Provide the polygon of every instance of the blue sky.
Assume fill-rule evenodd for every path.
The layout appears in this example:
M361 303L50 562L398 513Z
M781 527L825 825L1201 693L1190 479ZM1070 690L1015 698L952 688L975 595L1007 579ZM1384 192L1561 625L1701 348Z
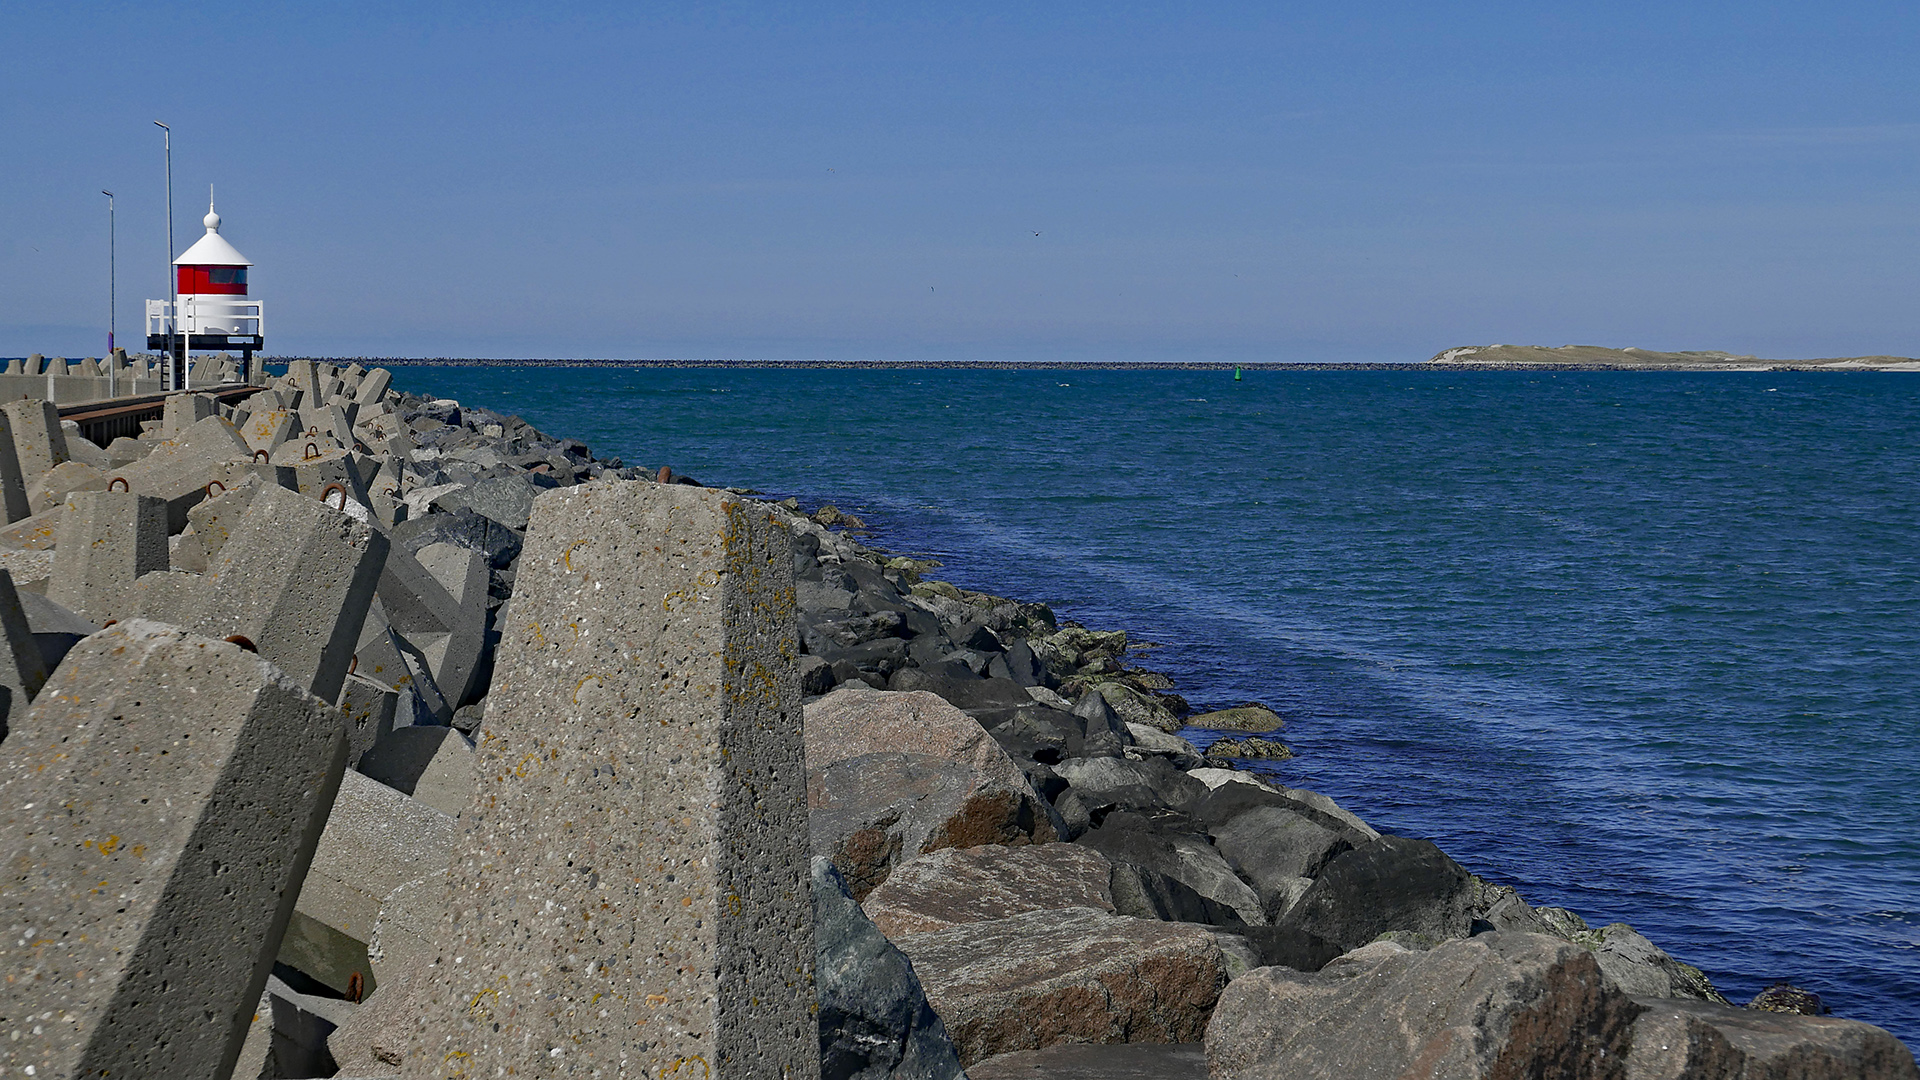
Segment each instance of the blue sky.
M99 188L118 192L120 338L136 338L141 299L165 288L160 118L173 126L177 249L198 238L208 182L217 185L225 235L255 262L254 293L268 303L270 351L322 355L1031 359L1420 360L1452 344L1507 342L1723 349L1780 357L1918 353L1920 9L1911 4L689 5L152 5L0 3L0 355L101 352L107 314L106 204Z

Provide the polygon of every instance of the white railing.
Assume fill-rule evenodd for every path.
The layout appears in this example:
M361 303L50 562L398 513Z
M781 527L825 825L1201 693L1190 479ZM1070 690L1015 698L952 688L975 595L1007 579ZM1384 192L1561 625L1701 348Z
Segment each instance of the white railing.
M263 305L261 301L241 298L182 297L181 320L177 326L173 322L171 301L147 299L146 304L147 334L151 336L184 331L192 335L264 336Z

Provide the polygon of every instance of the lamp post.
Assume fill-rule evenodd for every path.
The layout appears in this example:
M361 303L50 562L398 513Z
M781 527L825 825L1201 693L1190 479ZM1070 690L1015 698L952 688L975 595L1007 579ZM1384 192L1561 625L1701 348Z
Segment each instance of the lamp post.
M166 168L167 270L170 302L167 321L168 333L168 357L165 390L177 390L179 362L174 354L174 332L178 322L177 276L173 267L174 245L171 186L170 127L157 120L153 122L164 130L163 140Z
M106 358L109 380L109 397L116 397L114 351L115 347L116 291L117 263L116 251L114 193L103 188L101 192L109 198L110 278L109 322L109 340Z

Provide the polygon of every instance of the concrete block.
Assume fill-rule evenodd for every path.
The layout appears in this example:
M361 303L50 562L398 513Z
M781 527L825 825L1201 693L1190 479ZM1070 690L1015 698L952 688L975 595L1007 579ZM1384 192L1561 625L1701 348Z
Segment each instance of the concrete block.
M345 679L339 705L348 721L348 768L356 768L361 764L365 755L393 731L399 695L391 686L350 673Z
M105 490L109 477L99 469L76 460L69 460L42 474L27 487L29 509L36 514L43 513L64 502L68 492Z
M453 817L350 769L342 780L296 905L298 913L353 944L327 952L309 951L303 955L282 945L281 960L336 990L345 992L353 974L360 973L363 993L371 993L376 986L366 960L366 942L370 938L384 898L402 884L447 866L458 827Z
M485 637L489 577L487 556L468 547L444 542L427 545L413 554L430 576L443 587L455 606L443 625L446 632L428 640L416 635L439 689L456 709L483 688L475 684Z
M181 626L187 624L200 604L208 581L202 574L183 570L162 570L144 574L136 581L126 605L128 616Z
M165 503L160 499L124 491L78 491L69 495L61 522L48 598L94 621L101 622L130 614L128 604L137 579L146 573L169 568Z
M288 410L276 408L269 410L256 409L250 413L246 422L240 429L251 451L265 450L271 453L293 437L295 420L294 414Z
M817 1076L819 1047L812 987L814 957L790 538L767 511L721 491L620 481L557 490L537 500L480 749L480 788L466 815L448 881L453 923L417 993L420 1021L404 1058L405 1076L438 1076L452 1059L471 1073L676 1075L689 1063L704 1078Z
M432 674L434 684L450 708L457 709L472 688L485 633L487 563L484 554L451 544L430 544L415 555L398 546L390 553L379 587L379 598L390 625L408 642L418 647ZM474 596L476 603L462 604L461 596ZM459 588L458 594L442 581L442 576ZM422 557L431 562L440 574L430 571Z
M117 469L143 458L149 454L152 448L148 445L132 438L122 436L113 440L107 448L108 460L108 468Z
M163 430L168 437L175 437L202 420L217 415L219 401L210 394L192 393L181 393L168 396L163 405Z
M262 486L212 565L207 585L188 625L211 636L244 635L266 656L323 699L336 701L389 546L385 536L321 503L274 486Z
M13 733L0 768L0 837L8 879L0 895L0 964L11 976L0 989L0 1013L13 1018L45 1012L61 1020L31 1027L21 1023L5 1050L9 1065L44 1076L226 1076L234 1065L343 771L344 739L340 715L261 658L232 645L135 619L111 627L75 649Z
M56 669L71 648L84 638L100 630L100 626L31 588L22 588L17 592L34 638L41 651L45 665L50 672Z
M8 522L20 521L31 513L26 495L24 480L17 454L12 429L11 415L0 410L0 506Z
M474 749L462 734L450 727L410 726L390 730L359 762L358 771L443 812L458 817L472 800L476 782Z
M108 475L90 465L84 465L79 461L61 461L60 465L55 465L27 487L27 508L36 513L44 513L67 501L67 492L99 492L108 486Z
M391 373L385 368L375 368L368 372L361 380L354 399L364 407L379 401L384 398L391 384Z
M0 742L6 738L9 727L9 718L16 713L23 713L45 683L48 671L43 655L35 638L10 573L0 569L0 690L4 690L4 700L0 702Z
M50 551L56 546L59 523L64 516L65 507L63 502L43 513L19 520L0 530L0 548L5 548L26 551Z
M2 409L9 420L18 466L23 479L33 479L70 458L69 448L54 405L49 401L28 398L9 402Z
M434 680L429 662L420 649L390 627L376 597L365 620L356 644L357 673L394 688L402 696L396 708L395 727L412 724L445 725L451 722L455 707L447 702Z
M353 468L350 453L323 437L294 439L285 444L271 456L274 466L292 468L297 491L311 499L320 500L331 485L338 484L348 493L349 501L365 508L368 499L357 470ZM338 506L338 495L332 497L334 506Z
M288 486L275 483L273 478L286 471L265 465L252 465L230 462L216 468L209 486L219 485L223 489L188 512L188 520L208 560L217 556L263 486Z
M166 500L169 535L185 529L190 509L208 496L206 489L217 466L230 461L248 461L252 454L238 431L227 421L215 415L197 422L159 447L147 457L120 470L116 476L126 480L132 492L154 496Z
M318 375L316 362L309 360L296 360L289 363L287 377L295 387L308 395L312 395L316 390Z
M62 420L62 427L67 439L71 460L102 469L109 467L110 462L108 452L81 433L77 422L69 420Z

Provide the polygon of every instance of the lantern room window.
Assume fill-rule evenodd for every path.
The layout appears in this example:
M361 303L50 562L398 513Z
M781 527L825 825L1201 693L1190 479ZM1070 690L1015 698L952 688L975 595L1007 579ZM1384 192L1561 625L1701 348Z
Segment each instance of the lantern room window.
M210 284L219 285L247 285L247 267L215 267L208 270L208 280Z

